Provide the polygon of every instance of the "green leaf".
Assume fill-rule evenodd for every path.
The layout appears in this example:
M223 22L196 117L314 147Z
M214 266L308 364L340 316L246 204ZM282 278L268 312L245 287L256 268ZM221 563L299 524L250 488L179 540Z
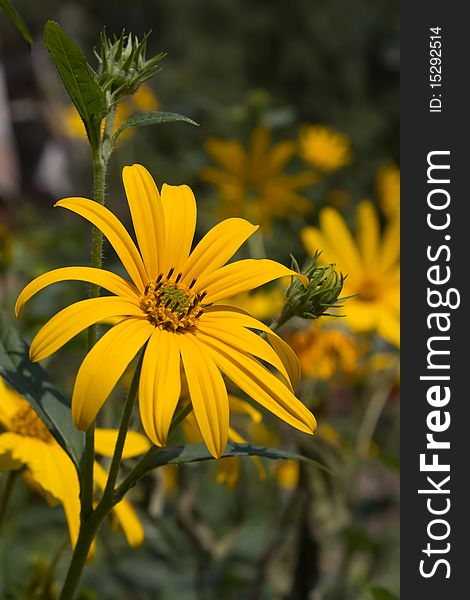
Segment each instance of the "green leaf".
M44 42L52 58L68 94L76 108L85 126L88 138L93 148L98 148L100 136L100 124L106 109L106 96L96 82L84 55L67 33L56 23L50 20L46 24L44 32Z
M380 586L369 586L369 591L372 596L374 600L399 600L398 596L386 589Z
M115 501L120 500L130 487L152 470L167 464L180 464L214 460L213 456L209 452L205 444L188 444L170 448L162 448L152 447L116 491ZM328 469L320 463L304 456L279 449L261 447L248 444L240 444L228 442L226 450L221 458L256 456L272 459L284 459L301 461L310 464L330 473Z
M27 400L48 428L50 432L70 457L78 470L83 455L85 443L85 434L77 430L72 422L70 407L62 394L49 379L46 372L37 364L30 361L28 353L28 346L15 329L6 323L0 311L0 375Z
M178 113L155 111L153 112L139 113L134 115L124 122L117 130L114 135L114 142L116 142L121 133L128 128L146 126L181 121L197 126L200 125L188 117L178 114Z
M21 16L11 4L8 0L0 0L0 7L2 7L9 16L16 26L22 35L25 41L30 45L32 44L32 37L27 26Z

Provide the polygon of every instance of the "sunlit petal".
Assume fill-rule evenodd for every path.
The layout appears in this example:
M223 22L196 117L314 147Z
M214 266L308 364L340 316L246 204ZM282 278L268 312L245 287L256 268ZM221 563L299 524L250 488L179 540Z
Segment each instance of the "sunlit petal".
M145 352L139 386L139 398L141 419L145 431L152 441L159 446L165 446L171 421L179 399L181 389L180 366L180 354L178 344L173 333L162 329L155 329L149 341Z
M313 415L292 393L284 384L254 358L246 354L234 351L230 346L201 333L198 337L199 341L210 354L218 366L238 387L263 406L287 423L300 430L312 434L316 428L316 421Z
M380 231L377 213L371 202L365 201L359 203L357 210L357 240L362 259L365 269L372 272L376 272L380 262L380 250L379 246L380 242Z
M190 284L192 279L196 279L203 275L208 275L226 263L235 253L239 248L258 228L247 221L239 218L231 218L223 221L211 229L202 239L192 252L182 268L183 274L183 282Z
M74 303L62 310L49 320L39 331L31 343L30 352L30 357L33 362L39 361L49 356L55 352L79 333L93 324L103 321L111 317L120 316L143 316L142 311L133 299L112 296L88 299Z
M139 290L143 290L148 279L148 275L141 257L133 241L120 221L108 209L96 202L85 198L74 197L60 200L54 205L65 208L80 215L92 223L103 232L116 252L125 268Z
M161 270L160 261L164 259L165 253L165 217L161 198L152 176L142 165L136 164L123 168L122 177L131 214L134 228L140 251L148 274L153 280Z
M46 287L54 283L71 280L83 281L97 285L119 296L124 296L132 298L136 298L139 294L138 290L134 286L117 275L111 272L105 270L88 267L78 267L66 267L57 269L47 272L30 282L22 291L18 297L15 307L15 312L17 317L19 316L23 307L27 301L37 293Z
M111 328L93 347L83 361L78 372L75 383L72 400L72 417L77 428L83 431L87 430L95 418L98 412L128 365L153 332L154 328L147 320L131 317Z
M203 290L207 292L204 302L211 303L255 288L275 279L288 276L292 276L299 277L298 273L274 261L267 259L247 259L238 261L224 266L209 274L203 275L198 281L196 285L197 290ZM306 281L304 276L300 276L303 281Z
M177 337L194 412L200 431L211 454L217 458L221 456L225 449L228 437L229 417L229 408L227 390L219 370L213 360L196 341L193 335L189 334Z
M166 251L161 263L160 271L166 273L170 268L174 269L176 273L182 272L183 266L187 260L191 249L196 225L196 203L194 195L192 191L187 185L173 186L164 184L162 188L162 192L161 196L165 215L166 233Z

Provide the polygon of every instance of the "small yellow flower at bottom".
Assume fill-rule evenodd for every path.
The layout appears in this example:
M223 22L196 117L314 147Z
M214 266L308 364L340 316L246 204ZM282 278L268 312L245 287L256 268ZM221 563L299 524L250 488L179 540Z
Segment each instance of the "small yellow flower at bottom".
M66 517L72 546L76 544L80 522L79 480L76 470L70 458L54 438L26 400L14 390L8 387L0 376L0 425L3 431L0 435L0 471L11 471L25 468L24 475L26 480L42 493L51 504L62 504ZM114 513L125 534L129 544L134 548L143 542L143 527L129 501L123 500L114 507ZM96 452L105 456L112 456L118 432L114 430L96 429ZM128 432L123 457L130 458L144 453L149 447L149 441L137 432ZM96 461L94 467L95 486L104 490L108 473Z
M148 171L139 164L123 169L123 179L138 245L132 239L120 221L104 206L84 198L66 198L55 204L83 216L101 230L115 250L132 281L128 281L109 271L87 267L67 267L48 272L34 280L21 292L16 305L17 315L31 297L50 284L66 280L81 280L99 285L114 295L80 301L62 310L46 323L33 339L30 350L31 361L39 361L55 352L76 335L91 325L115 317L124 317L103 335L82 362L76 378L72 400L72 417L79 430L87 430L129 364L140 350L145 347L139 386L140 413L145 432L156 445L165 446L170 426L181 392L181 364L184 369L195 417L207 447L215 458L224 453L229 431L229 401L223 373L248 395L285 422L306 433L313 433L316 427L315 417L293 393L300 371L297 358L291 348L265 325L242 310L214 303L282 277L293 276L307 284L308 280L302 275L272 260L242 260L225 264L258 228L240 217L228 219L211 228L191 252L196 223L196 202L190 187L163 185L161 195ZM268 343L252 330L266 332ZM271 364L280 377L266 367L263 363Z

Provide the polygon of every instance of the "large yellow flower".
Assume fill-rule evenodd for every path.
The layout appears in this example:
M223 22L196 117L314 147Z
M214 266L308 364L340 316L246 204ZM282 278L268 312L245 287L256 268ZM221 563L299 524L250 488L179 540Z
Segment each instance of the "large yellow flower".
M316 250L323 250L319 260L328 263L336 263L338 270L346 274L343 290L343 295L358 295L347 301L344 311L347 316L345 321L353 330L361 332L376 330L382 337L394 345L399 346L400 334L399 312L400 296L400 261L399 218L389 220L381 238L378 216L373 204L364 200L357 207L357 233L355 242L339 211L329 207L323 209L320 213L320 228L306 227L302 232L302 238L309 253L313 256Z
M342 167L351 162L351 156L350 141L347 136L323 125L306 125L301 128L299 135L300 149L300 154L308 163L324 172L331 172L337 170Z
M62 503L65 512L72 546L76 543L80 522L79 482L76 470L70 458L50 433L26 400L21 397L16 391L6 386L0 376L0 472L26 468L23 474L27 481L42 493L51 504ZM143 528L134 510L126 500L122 500L113 510L131 546L138 546L143 540ZM110 458L113 454L118 432L114 430L96 429L95 451ZM143 453L148 449L149 443L147 439L135 432L128 432L123 457L130 458ZM95 485L103 490L106 484L107 473L99 463L95 461L94 468Z
M86 356L77 374L72 399L72 416L77 428L87 430L105 401L130 362L147 342L139 386L140 413L145 431L156 445L165 446L170 425L181 391L181 362L184 368L196 420L209 450L216 458L222 454L227 442L229 423L229 404L222 372L247 394L287 423L305 432L312 433L316 426L315 417L293 394L292 387L299 373L298 361L290 347L263 324L244 312L231 307L211 304L229 296L249 290L277 278L297 274L273 260L243 260L225 265L257 227L240 218L227 219L210 230L190 253L196 224L196 201L189 187L164 185L160 194L151 176L143 166L135 165L123 169L123 179L139 250L121 223L108 209L86 198L66 198L55 204L79 214L97 226L107 237L131 278L132 283L108 271L85 267L66 267L49 272L37 278L24 289L17 300L17 315L26 301L47 285L63 280L83 280L102 286L115 295L80 301L59 312L38 332L31 345L30 356L33 361L38 361L52 354L78 333L93 324L114 317L124 317L106 332ZM266 332L271 345L254 333L252 329ZM279 377L272 373L263 362L277 369Z
M248 148L244 148L241 143L233 139L211 138L206 145L207 151L220 168L208 167L202 171L202 178L215 185L225 202L223 209L225 214L243 216L256 221L263 225L269 225L273 218L287 216L291 210L304 214L313 208L310 201L297 192L311 185L317 178L310 170L291 174L284 173L285 165L296 155L296 145L291 141L285 140L270 147L270 131L260 127L253 131Z

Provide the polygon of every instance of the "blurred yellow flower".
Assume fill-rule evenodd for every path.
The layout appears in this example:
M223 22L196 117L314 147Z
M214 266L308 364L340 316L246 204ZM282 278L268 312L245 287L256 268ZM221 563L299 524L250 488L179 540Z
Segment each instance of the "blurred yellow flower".
M288 490L292 490L296 488L298 484L299 480L300 472L300 462L293 460L280 460L276 465L276 478L277 482L280 487Z
M324 172L332 172L350 163L352 159L350 144L350 139L344 134L322 125L305 125L299 131L300 154L308 163Z
M336 263L338 270L347 275L343 289L343 296L358 295L346 301L343 312L346 316L344 322L357 332L377 331L385 340L398 347L400 342L399 308L400 304L400 268L399 264L400 248L399 218L395 217L389 220L381 237L377 212L371 202L363 201L357 207L357 233L355 242L343 218L337 210L327 207L320 212L320 228L310 227L304 228L301 235L307 251L313 256L316 250L323 250L319 260L325 263Z
M390 218L397 216L400 212L400 170L394 165L390 163L385 163L378 171L376 183L377 192L380 206L384 214Z
M306 171L290 174L284 172L286 165L296 155L296 146L294 142L286 140L270 146L270 131L261 127L254 130L247 148L235 139L210 138L206 144L207 151L218 167L206 167L201 174L202 178L216 186L225 203L222 209L224 214L241 216L268 226L274 218L288 216L292 210L304 215L313 208L310 201L297 192L311 185L318 179L311 171Z
M241 310L213 303L285 276L295 275L305 282L305 277L272 260L242 260L229 264L225 264L258 228L241 218L227 219L211 229L191 252L196 223L196 202L190 187L164 185L160 194L150 173L140 165L123 168L123 180L138 246L134 242L120 221L104 206L86 198L66 198L55 204L80 215L98 227L108 239L129 275L132 283L109 271L87 267L66 267L48 272L34 280L21 292L16 305L17 315L31 297L51 283L68 280L79 280L99 285L114 295L80 301L62 310L46 323L33 339L30 350L31 361L40 361L55 352L76 335L93 324L115 317L124 317L103 335L82 362L76 378L72 399L72 417L79 430L87 430L129 364L140 350L145 347L139 386L140 413L145 432L156 445L165 447L170 426L181 392L181 364L184 369L196 420L209 450L214 457L221 457L227 443L229 428L229 403L223 373L253 399L291 425L307 433L313 433L316 427L315 417L293 393L298 373L298 360L291 348L265 325ZM252 331L266 331L269 343ZM260 361L268 363L280 374L279 378Z
M352 374L357 370L361 351L358 341L353 335L341 328L325 326L313 321L308 329L298 331L288 337L287 341L295 351L299 359L303 375L310 378L328 380L337 373Z
M7 386L0 376L0 425L4 432L0 434L0 471L9 471L23 469L22 474L33 487L44 495L51 505L62 504L66 515L72 547L76 544L80 522L79 480L76 470L70 458L47 429L26 400L15 391ZM129 501L123 500L112 509L131 546L136 547L143 542L143 528ZM100 455L112 457L118 433L114 430L96 429L95 451ZM135 432L128 432L123 454L123 458L135 457L145 452L151 446L145 437ZM103 490L107 480L107 473L99 463L95 461L94 468L95 485Z
M115 130L136 112L145 112L158 110L160 106L160 102L153 92L150 87L144 84L137 91L134 95L126 97L117 107L114 126ZM64 133L69 137L86 140L86 132L82 121L77 111L73 105L62 108L62 124ZM129 136L133 134L133 129L122 132L121 137ZM104 120L101 127L104 128Z

